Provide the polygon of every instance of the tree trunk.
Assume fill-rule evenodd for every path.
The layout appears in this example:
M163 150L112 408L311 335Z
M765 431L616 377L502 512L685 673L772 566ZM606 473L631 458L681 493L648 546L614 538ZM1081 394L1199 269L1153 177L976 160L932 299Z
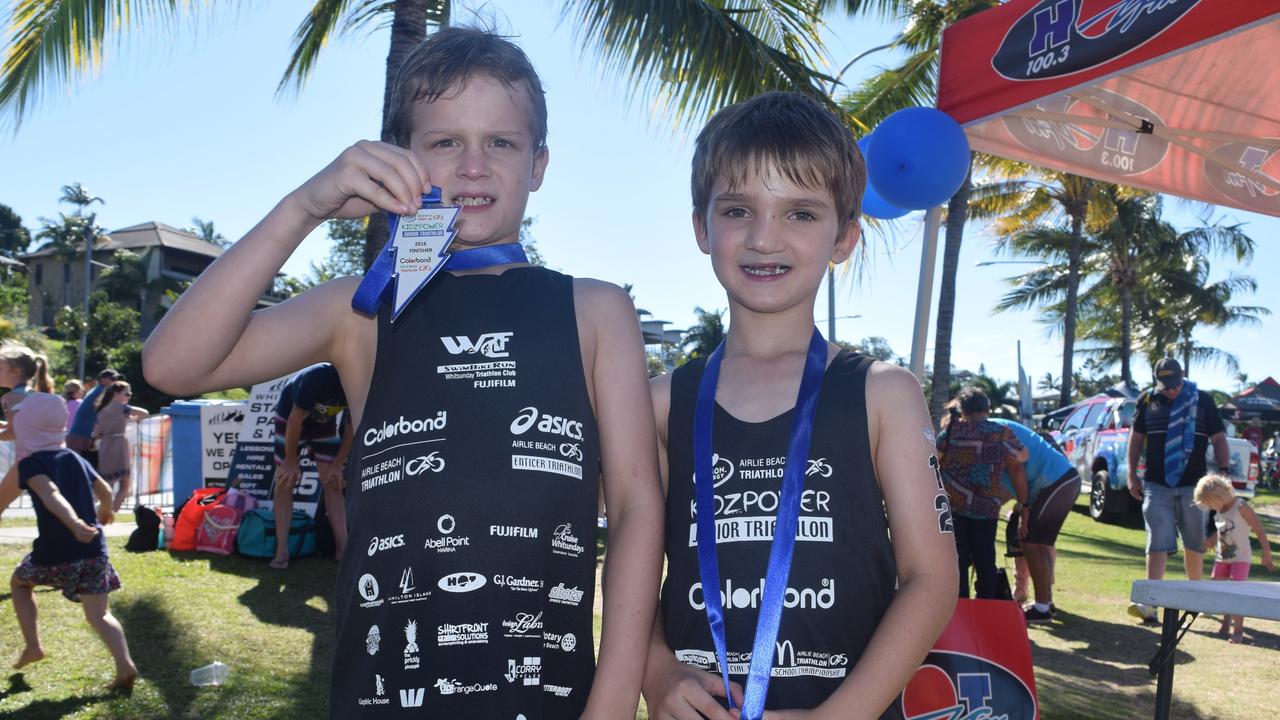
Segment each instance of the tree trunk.
M391 142L387 126L393 85L398 71L407 54L426 37L429 0L395 0L394 5L389 54L386 65L382 120L380 139L384 142ZM383 213L374 213L370 218L363 255L364 267L368 268L387 241L389 233L386 217Z
M1121 368L1121 379L1126 385L1133 386L1130 364L1131 345L1132 289L1127 282L1119 288L1121 299L1121 339L1119 348Z
M945 236L944 262L940 288L937 322L935 332L935 349L930 408L936 429L939 423L950 395L950 375L951 337L955 308L956 276L965 223L967 219L968 201L971 188L971 172L949 202Z
M1084 214L1072 212L1072 234L1069 247L1068 270L1068 282L1064 321L1063 363L1059 407L1065 407L1072 403L1072 384L1073 358L1077 316L1078 288L1080 280L1080 271Z

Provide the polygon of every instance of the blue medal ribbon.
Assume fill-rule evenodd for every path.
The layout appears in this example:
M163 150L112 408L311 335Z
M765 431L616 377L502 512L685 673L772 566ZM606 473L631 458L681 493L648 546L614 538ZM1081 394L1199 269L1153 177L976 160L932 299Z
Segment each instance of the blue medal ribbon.
M798 518L818 396L826 369L828 349L824 336L814 327L799 390L788 445L781 491L741 715L742 720L758 720L762 717L798 526ZM697 555L708 621L730 708L734 708L728 670L723 606L716 548L712 434L716 391L724 347L723 341L708 359L700 382L694 416L694 443Z
M352 297L352 308L365 315L376 315L382 303L392 301L395 273L395 238L400 215L388 212L389 239L382 251L378 253ZM514 263L528 263L528 258L523 248L518 242L477 248L449 253L442 252L444 259L436 269L469 270ZM433 186L431 193L422 195L422 208L442 206L442 189Z

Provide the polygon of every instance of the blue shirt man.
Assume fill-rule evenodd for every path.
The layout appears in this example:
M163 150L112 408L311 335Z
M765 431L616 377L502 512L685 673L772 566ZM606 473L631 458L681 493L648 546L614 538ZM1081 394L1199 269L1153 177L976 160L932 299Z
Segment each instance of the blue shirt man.
M85 395L74 416L67 432L66 443L68 448L84 456L92 462L96 462L96 458L88 454L92 447L92 434L96 421L97 411L96 406L97 400L105 387L124 377L111 367L101 371L98 377L98 384Z
M990 421L1007 427L1028 451L1024 466L1028 491L1028 511L1025 528L1017 528L1018 513L1013 513L1006 538L1007 545L1012 546L1020 541L1026 569L1034 586L1035 603L1023 610L1027 623L1047 623L1052 621L1055 610L1053 603L1054 568L1056 539L1081 489L1081 479L1069 460L1056 448L1036 432L1017 422L994 418ZM1023 567L1018 566L1017 586L1024 589L1026 582ZM1005 472L1000 481L1012 491L1012 484Z
M1027 478L1028 490L1028 505L1034 505L1041 491L1065 477L1073 468L1069 460L1059 451L1047 442L1035 431L1013 420L992 418L991 421L1009 428L1028 451L1028 456L1024 466ZM1000 482L1013 494L1013 488L1008 473L1004 471Z

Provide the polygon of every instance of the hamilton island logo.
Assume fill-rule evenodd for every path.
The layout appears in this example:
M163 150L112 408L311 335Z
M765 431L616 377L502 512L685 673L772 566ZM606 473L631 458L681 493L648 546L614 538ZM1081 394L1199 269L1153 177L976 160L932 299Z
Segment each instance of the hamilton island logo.
M1037 716L1036 702L1028 687L1020 677L1003 666L975 656L956 652L934 650L930 653L902 693L902 706L906 720L1034 720Z
M1102 65L1144 45L1180 20L1202 0L1041 0L1011 26L992 60L992 67L1002 76L1011 80L1040 80L1073 74Z

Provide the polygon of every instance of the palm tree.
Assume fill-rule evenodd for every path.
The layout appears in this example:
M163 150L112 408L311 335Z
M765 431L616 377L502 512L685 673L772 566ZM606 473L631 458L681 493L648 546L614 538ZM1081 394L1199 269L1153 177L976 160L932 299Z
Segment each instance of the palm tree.
M1061 381L1050 372L1046 372L1044 376L1038 381L1037 388L1044 391L1049 391L1058 390L1062 385Z
M839 6L854 15L874 14L883 19L901 21L904 29L892 46L909 54L897 67L884 69L854 90L841 102L853 123L865 132L892 113L905 107L934 104L942 33L947 26L973 14L999 5L999 0L943 0L939 2L921 2L917 0L824 0L818 4L824 9ZM956 279L960 252L973 182L970 175L947 204L945 239L936 326L930 406L936 424L949 398L951 339L955 310Z
M1011 396L1015 389L1015 384L1011 382L999 382L983 373L973 377L970 384L975 387L982 389L990 401L991 414L998 417L1016 417L1018 413L1018 403Z
M1102 187L1103 201L1115 210L1111 222L1083 238L1082 277L1093 283L1079 295L1077 305L1081 334L1094 344L1079 351L1107 364L1119 362L1123 382L1133 384L1130 359L1135 343L1135 331L1158 358L1180 341L1190 343L1189 318L1201 314L1200 323L1213 324L1232 316L1231 322L1247 322L1228 311L1231 294L1250 288L1251 279L1233 279L1207 284L1208 265L1199 265L1207 254L1232 253L1240 262L1252 257L1253 242L1238 225L1209 224L1181 233L1161 217L1162 205L1159 196L1106 185ZM1014 287L998 304L996 310L1043 308L1043 321L1057 328L1063 323L1069 274L1064 260L1071 233L1061 227L1038 227L1021 231L1007 239L1011 251L1046 259L1045 266L1008 280ZM1220 355L1202 350L1187 353L1187 358L1226 359ZM1258 315L1257 308L1232 308L1237 314ZM1192 303L1182 311L1177 310L1183 302ZM1158 320L1162 311L1169 319Z
M982 166L1004 181L998 193L988 193L971 201L974 218L994 219L993 228L997 235L996 249L1007 252L1013 249L1011 240L1020 233L1042 227L1045 222L1060 224L1064 219L1069 222L1070 232L1065 251L1067 264L1066 293L1062 326L1063 353L1059 408L1072 403L1071 383L1075 345L1079 290L1086 223L1098 228L1114 211L1099 182L1074 174L1039 168L1007 159L982 155Z
M193 217L192 221L195 226L187 231L197 236L204 241L223 248L228 247L231 243L219 232L216 229L213 221L205 221L198 217Z
M686 331L681 343L681 349L692 347L688 354L689 359L709 356L718 347L725 337L723 321L724 310L709 312L700 307L695 307L695 313L697 317L697 323Z
M4 36L11 38L0 67L0 111L9 111L19 124L27 110L43 90L60 87L102 66L105 48L133 26L177 25L191 4L178 0L82 0L78 2L28 2L18 5ZM385 125L391 84L402 61L412 47L425 38L429 24L447 25L452 4L446 0L316 0L294 34L290 59L277 90L303 86L321 51L336 35L359 32L390 18L391 34L385 81L382 140L389 138ZM386 241L386 219L375 213L366 244L365 259L367 265Z
M95 227L96 213L84 214L84 209L92 205L105 203L102 198L91 195L80 182L62 187L60 202L64 202L77 206L74 215L82 220L84 250L83 295L83 316L86 320L81 325L78 360L78 377L85 377L87 348L88 319L90 315L90 286L92 278L93 249L99 234Z
M687 123L696 125L711 110L770 89L792 89L825 99L822 89L830 79L817 70L821 60L820 13L834 2L823 2L819 8L807 0L767 0L750 9L728 8L721 2L697 0L681 3L599 0L564 0L563 15L575 18L583 48L594 47L606 64L630 81L628 87L659 91L663 106ZM26 2L15 11L4 36L12 38L0 69L0 112L9 111L18 122L43 90L62 86L102 64L105 48L131 27L176 25L191 4L174 0L82 0L78 2ZM385 126L391 83L406 54L426 36L429 26L444 26L450 22L452 3L446 0L316 0L293 35L290 59L277 90L302 87L323 49L338 34L357 33L390 20L391 33L384 85L382 140L390 139ZM370 220L363 260L367 266L388 238L385 218L376 213ZM857 2L849 4L850 13L859 11Z

